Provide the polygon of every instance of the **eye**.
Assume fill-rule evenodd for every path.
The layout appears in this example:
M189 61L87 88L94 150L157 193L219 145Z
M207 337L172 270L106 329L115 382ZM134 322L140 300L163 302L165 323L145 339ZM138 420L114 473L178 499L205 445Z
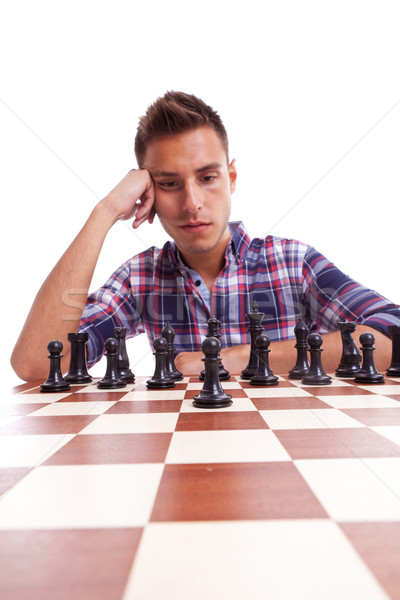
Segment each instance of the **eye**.
M177 182L173 181L162 181L164 182L160 182L157 184L161 187L167 188L171 188L177 185Z
M202 177L202 181L207 182L211 182L216 179L217 176L215 175L205 175Z

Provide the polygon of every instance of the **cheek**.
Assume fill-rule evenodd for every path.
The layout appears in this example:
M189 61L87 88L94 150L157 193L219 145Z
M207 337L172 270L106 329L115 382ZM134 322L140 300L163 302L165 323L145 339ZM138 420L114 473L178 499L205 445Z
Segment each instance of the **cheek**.
M175 213L178 205L177 199L174 195L170 193L166 193L156 189L155 196L154 207L158 215L162 215L167 218L171 215Z

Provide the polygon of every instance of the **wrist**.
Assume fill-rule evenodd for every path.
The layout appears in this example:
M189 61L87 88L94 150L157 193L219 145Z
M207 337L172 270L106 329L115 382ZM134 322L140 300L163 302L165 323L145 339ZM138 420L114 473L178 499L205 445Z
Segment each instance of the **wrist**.
M97 204L94 208L91 214L91 218L95 221L97 225L103 227L108 231L119 219L118 215L112 206L112 205L107 196Z

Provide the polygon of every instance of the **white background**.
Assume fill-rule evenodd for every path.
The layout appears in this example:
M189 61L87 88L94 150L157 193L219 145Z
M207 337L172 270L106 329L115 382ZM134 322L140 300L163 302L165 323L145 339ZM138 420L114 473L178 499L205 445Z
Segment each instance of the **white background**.
M204 0L194 3L182 0L137 2L133 0L25 1L3 2L0 17L0 185L2 220L2 307L2 372L12 384L19 381L8 366L10 353L35 295L45 277L81 227L93 207L135 164L133 145L137 122L150 103L170 88L196 94L219 111L230 135L231 158L237 159L238 187L233 197L233 219L244 219L251 236L277 235L296 238L315 246L349 275L400 303L399 241L400 89L400 8L397 0L282 1ZM121 262L151 245L162 245L167 238L159 224L142 226L135 234L127 223L117 223L108 236L91 287L98 287ZM146 337L141 335L128 343L131 364L136 374L151 374L152 358Z

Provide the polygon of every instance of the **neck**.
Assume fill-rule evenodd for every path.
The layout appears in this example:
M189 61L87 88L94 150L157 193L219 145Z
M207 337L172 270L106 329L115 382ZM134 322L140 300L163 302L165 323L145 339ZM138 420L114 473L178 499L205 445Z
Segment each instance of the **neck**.
M225 256L226 248L231 238L229 231L228 229L227 232L215 247L208 251L196 253L187 253L180 250L181 257L185 264L190 268L198 272L207 286L211 291L214 282L225 264Z

